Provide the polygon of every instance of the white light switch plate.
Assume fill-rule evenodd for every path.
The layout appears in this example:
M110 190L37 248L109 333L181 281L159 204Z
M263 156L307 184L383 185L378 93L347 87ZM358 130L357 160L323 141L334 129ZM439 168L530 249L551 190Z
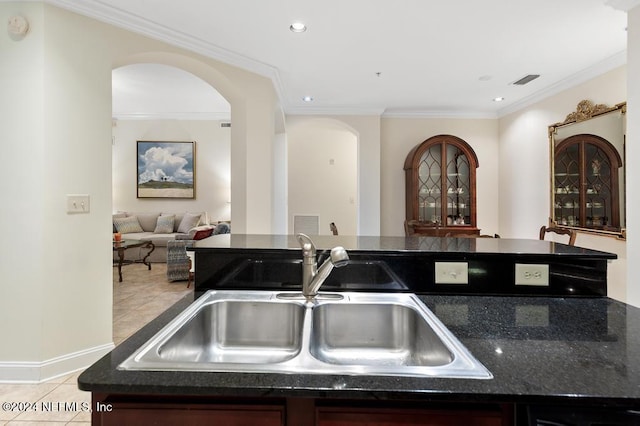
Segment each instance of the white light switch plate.
M67 194L67 213L89 213L90 209L89 201L90 199L89 195L83 194Z
M435 262L435 284L468 284L468 262Z

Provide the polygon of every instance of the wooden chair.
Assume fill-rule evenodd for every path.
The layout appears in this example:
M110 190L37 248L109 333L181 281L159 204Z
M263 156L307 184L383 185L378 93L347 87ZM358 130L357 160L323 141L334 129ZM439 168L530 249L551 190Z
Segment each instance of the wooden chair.
M415 231L414 226L419 222L416 220L405 220L404 225L405 231L405 235L408 236L415 235Z
M576 232L573 230L565 228L554 227L552 226L548 227L543 225L540 230L539 237L540 240L545 240L546 233L551 233L559 235L568 235L569 239L567 244L572 246L575 245L576 236Z

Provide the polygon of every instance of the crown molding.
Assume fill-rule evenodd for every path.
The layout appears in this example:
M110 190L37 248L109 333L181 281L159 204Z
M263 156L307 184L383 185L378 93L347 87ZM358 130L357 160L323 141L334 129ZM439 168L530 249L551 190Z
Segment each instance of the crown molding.
M161 41L254 73L270 79L273 84L276 95L281 101L288 99L277 68L233 52L211 43L155 23L140 16L131 14L97 0L44 0L45 2L150 38ZM380 115L386 117L421 118L498 118L517 111L541 100L584 82L616 67L626 64L626 50L596 65L573 75L529 97L523 99L493 113L470 111L399 110L379 108L350 108L346 107L328 108L290 107L283 101L283 109L287 115ZM617 9L628 10L640 5L640 0L605 0L605 4Z
M99 0L44 0L48 3L56 6L144 36L170 44L219 61L257 74L272 80L277 95L280 99L284 99L284 88L277 69L272 66L226 49L214 44L187 34L150 21L141 16L135 15L104 3Z
M406 109L388 109L381 115L385 118L446 118L483 119L496 119L498 115L494 112L468 111L459 110L461 111L443 110L422 110L416 109L412 110Z
M227 64L232 65L268 78L272 81L277 97L282 100L287 99L279 71L274 67L238 54L213 44L148 20L140 16L131 14L120 9L106 4L99 0L44 0L48 3L120 28L191 51ZM471 112L406 110L400 111L387 110L381 108L338 107L334 108L292 107L283 102L283 109L287 115L358 115L363 116L372 115L390 117L416 118L420 117L443 118L496 118L496 114ZM230 118L203 118L202 114L195 117L190 114L117 114L113 118L133 120L158 119L198 120L213 119L227 120Z
M532 105L549 97L576 86L626 64L626 50L610 57L593 66L567 77L548 87L516 102L498 111L498 118L518 111Z
M362 116L373 115L380 116L384 112L384 108L360 108L356 107L348 108L350 107L324 108L320 107L316 108L312 107L292 107L290 108L285 108L286 115L357 115Z

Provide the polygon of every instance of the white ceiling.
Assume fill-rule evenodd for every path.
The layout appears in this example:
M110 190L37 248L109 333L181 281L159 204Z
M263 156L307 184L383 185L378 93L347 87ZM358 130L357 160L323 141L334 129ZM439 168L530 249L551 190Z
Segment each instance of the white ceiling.
M609 3L639 3L635 0L465 0L451 1L407 0L214 0L49 0L53 4L229 63L272 78L286 113L363 114L496 117L626 63L626 12L612 8ZM309 30L299 34L289 32L289 25L296 20L304 22ZM524 86L510 84L528 74L541 74L540 78ZM157 72L148 66L141 75L128 77L149 81L148 72ZM314 102L306 103L301 100L304 95L313 96ZM182 79L173 75L171 86ZM498 95L506 99L502 102L493 102ZM212 114L217 107L207 106Z

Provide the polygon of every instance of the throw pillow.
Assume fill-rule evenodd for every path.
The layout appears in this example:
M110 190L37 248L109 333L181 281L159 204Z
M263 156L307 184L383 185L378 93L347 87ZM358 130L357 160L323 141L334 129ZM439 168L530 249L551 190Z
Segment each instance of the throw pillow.
M213 228L209 228L211 229L200 230L195 233L192 239L195 240L200 240L208 237L211 236L214 230Z
M177 232L182 233L188 233L190 229L198 225L200 221L200 214L185 213L182 219L178 228Z
M122 218L126 217L126 214L124 213L114 213L112 216L112 223L113 231L111 232L115 233L118 232L115 226L115 223L113 223L113 219L118 218Z
M160 215L160 213L136 213L134 214L129 214L129 216L136 216L140 225L144 232L154 232L157 223L157 219Z
M157 218L156 226L153 232L159 234L169 234L173 232L175 217L175 215L162 215Z
M136 216L129 216L124 218L114 218L113 221L115 227L118 232L122 234L131 233L137 233L144 232L140 225Z

